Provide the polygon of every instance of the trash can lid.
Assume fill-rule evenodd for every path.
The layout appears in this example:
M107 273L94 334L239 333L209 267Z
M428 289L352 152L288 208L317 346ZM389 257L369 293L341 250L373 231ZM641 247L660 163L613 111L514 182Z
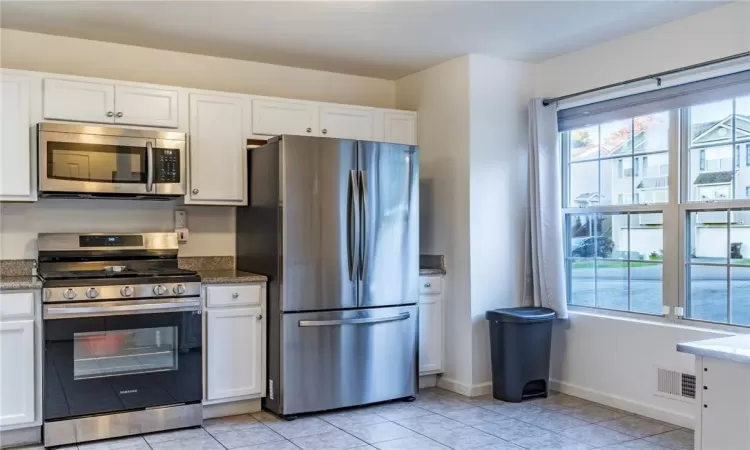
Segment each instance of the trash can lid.
M511 323L529 323L549 321L554 319L556 314L554 310L548 308L538 307L516 307L512 308L505 308L487 311L486 314L486 319L491 321Z

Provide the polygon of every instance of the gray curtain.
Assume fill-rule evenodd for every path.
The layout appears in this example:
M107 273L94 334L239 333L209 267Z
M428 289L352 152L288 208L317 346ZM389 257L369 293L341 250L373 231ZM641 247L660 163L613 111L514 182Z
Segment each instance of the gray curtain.
M562 155L558 146L557 123L557 111L555 105L543 106L541 99L532 99L530 105L530 139L528 173L529 192L529 204L526 228L525 286L524 298L526 303L550 308L556 311L558 318L567 318L567 289L564 265L562 203L561 164Z

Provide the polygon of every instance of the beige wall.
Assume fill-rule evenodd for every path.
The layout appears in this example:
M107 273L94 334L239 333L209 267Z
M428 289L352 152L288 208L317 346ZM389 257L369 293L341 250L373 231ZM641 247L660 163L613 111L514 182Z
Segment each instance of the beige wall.
M0 29L0 67L105 78L253 94L381 107L393 107L395 86L393 81L319 71L182 53L132 46ZM20 204L0 204L0 258L36 258L36 234L42 232L63 232L162 231L173 229L173 210L177 208L187 210L190 241L181 245L181 256L234 255L234 207L178 207L174 202L63 200L43 199L36 203Z
M56 36L5 29L0 29L0 67L86 76L252 94L380 107L394 107L394 81L350 75L169 51L119 44Z

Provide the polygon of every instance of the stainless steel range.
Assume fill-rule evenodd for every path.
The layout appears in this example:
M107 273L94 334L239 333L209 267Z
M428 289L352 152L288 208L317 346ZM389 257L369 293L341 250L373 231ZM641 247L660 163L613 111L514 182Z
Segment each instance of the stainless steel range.
M44 446L54 446L197 425L202 425L202 336L200 278L196 272L178 268L176 233L141 233L137 234L39 234L39 273L43 280L44 358Z

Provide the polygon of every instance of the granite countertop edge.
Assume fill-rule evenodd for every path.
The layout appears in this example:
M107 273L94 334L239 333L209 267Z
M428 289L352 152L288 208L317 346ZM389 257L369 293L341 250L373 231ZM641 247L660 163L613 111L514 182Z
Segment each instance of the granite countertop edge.
M433 268L420 268L420 270L419 274L422 275L443 275L447 274L445 269Z
M259 282L267 282L267 276L248 272L232 269L215 269L213 270L198 270L202 284L233 284Z
M750 335L739 335L735 336L683 343L677 344L677 351L694 355L744 364L750 364Z
M0 279L0 291L27 290L34 290L42 288L42 281L38 277L31 275L25 276L5 276Z

